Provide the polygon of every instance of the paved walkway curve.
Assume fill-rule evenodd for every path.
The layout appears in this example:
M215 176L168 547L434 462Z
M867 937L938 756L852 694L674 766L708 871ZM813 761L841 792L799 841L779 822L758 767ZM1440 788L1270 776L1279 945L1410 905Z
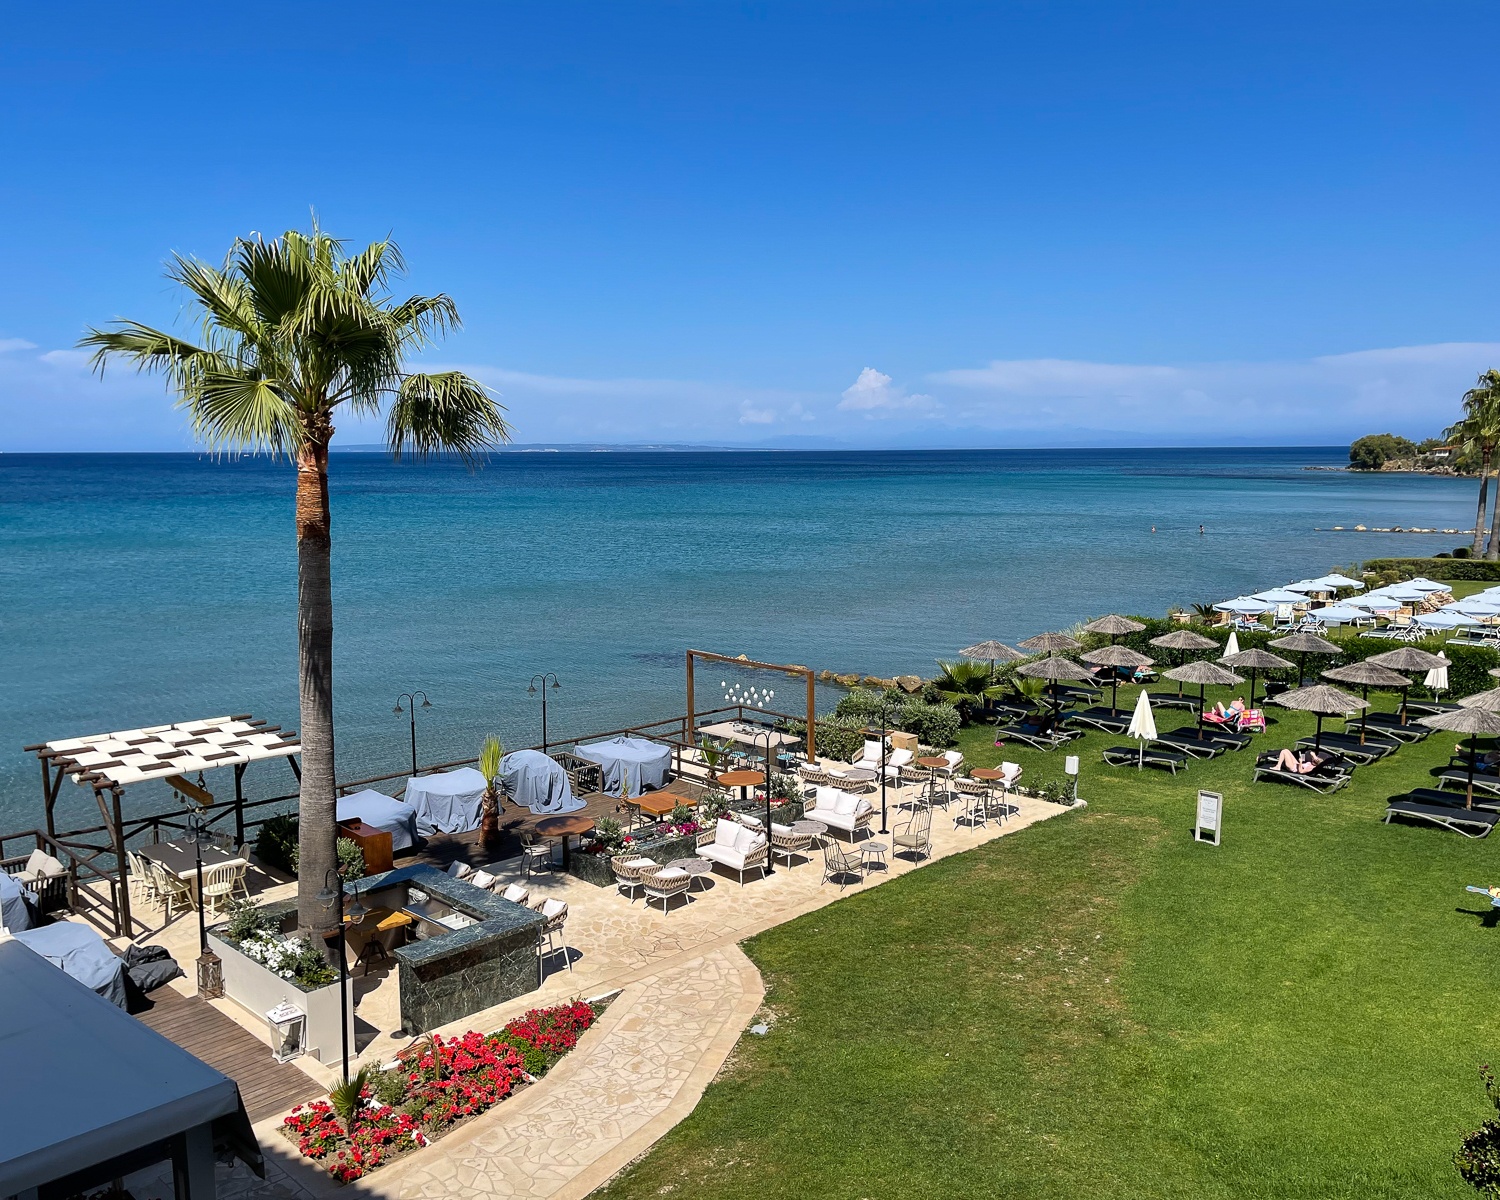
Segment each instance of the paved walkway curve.
M554 1069L543 1087L532 1088L440 1142L442 1153L418 1155L351 1188L387 1200L432 1200L474 1197L580 1200L613 1176L690 1113L765 997L758 970L736 945L722 946L629 984L579 1046Z

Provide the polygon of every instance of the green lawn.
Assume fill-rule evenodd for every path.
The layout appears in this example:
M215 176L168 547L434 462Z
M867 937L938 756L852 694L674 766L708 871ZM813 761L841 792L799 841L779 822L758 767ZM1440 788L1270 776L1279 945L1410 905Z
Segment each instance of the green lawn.
M1474 1069L1499 1047L1491 998L1497 937L1463 884L1500 882L1495 847L1436 829L1381 824L1384 797L1419 783L1452 746L1447 734L1356 773L1355 785L1328 799L1285 786L1249 784L1252 750L1195 765L1179 776L1103 767L1098 751L1123 739L1096 734L1075 745L1083 760L1083 808L786 924L746 944L766 976L773 1028L766 1038L747 1037L692 1116L602 1194L611 1198L924 1197L1130 1198L1457 1197L1469 1194L1449 1162L1460 1136L1488 1115ZM1063 755L993 748L988 729L967 729L963 747L975 766L1017 758L1032 779L1060 776ZM1226 793L1224 845L1195 845L1188 834L1198 786ZM1311 729L1311 718L1283 712L1262 745L1278 746ZM1163 727L1188 715L1162 711Z
M1460 599L1480 592L1495 585L1493 581L1475 581L1463 580L1449 582L1449 588L1455 599Z

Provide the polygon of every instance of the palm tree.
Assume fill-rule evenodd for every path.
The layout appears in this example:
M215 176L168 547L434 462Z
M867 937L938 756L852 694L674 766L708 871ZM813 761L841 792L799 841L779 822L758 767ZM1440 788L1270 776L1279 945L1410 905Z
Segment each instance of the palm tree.
M499 821L500 809L499 793L501 766L504 754L501 741L496 735L489 735L483 742L478 761L478 767L485 780L485 789L482 800L481 841L486 848L492 848L498 844L500 833Z
M310 235L293 230L269 242L257 235L235 241L221 267L174 255L166 276L186 289L201 323L199 345L135 321L117 320L109 330L90 329L79 345L94 349L93 364L100 372L112 357L165 375L199 440L216 451L269 453L295 462L301 751L298 920L304 932L327 928L330 916L316 897L335 862L335 786L328 454L337 410L369 416L388 404L387 440L393 456L453 452L472 463L488 447L510 439L504 411L479 383L464 374L407 372L405 359L460 323L454 301L445 294L394 300L388 284L405 269L400 251L392 241L375 242L356 255L315 226Z
M1464 415L1461 420L1444 431L1445 440L1461 445L1465 451L1479 454L1481 468L1479 497L1471 553L1477 558L1483 545L1491 461L1500 439L1500 371L1490 369L1480 374L1475 386L1464 393L1462 400ZM1497 529L1500 525L1500 497L1497 497L1494 521L1496 527L1492 527L1486 557L1495 558L1500 551L1500 545L1497 541Z

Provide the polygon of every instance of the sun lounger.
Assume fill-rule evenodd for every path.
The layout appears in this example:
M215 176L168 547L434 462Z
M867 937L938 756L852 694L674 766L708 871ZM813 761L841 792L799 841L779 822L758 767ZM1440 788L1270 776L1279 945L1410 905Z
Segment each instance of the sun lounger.
M1198 697L1188 694L1173 692L1148 692L1149 700L1153 708L1175 708L1196 711L1198 707Z
M1466 767L1449 767L1441 771L1437 777L1440 781L1440 787L1446 789L1450 788L1467 792L1469 784L1469 775ZM1482 791L1488 794L1500 796L1500 776L1476 772L1473 776L1473 787L1475 791Z
M1434 715L1439 713L1455 711L1462 706L1455 703L1413 698L1407 701L1408 712L1414 712L1420 715Z
M1140 747L1119 746L1107 748L1101 755L1106 763L1119 766L1134 766L1141 764L1170 769L1175 776L1177 770L1188 765L1189 759L1187 755L1178 751L1154 744L1145 747L1144 752Z
M1351 777L1348 770L1335 763L1325 763L1312 773L1303 774L1274 766L1275 754L1262 755L1254 770L1253 778L1256 783L1266 780L1295 784L1323 794L1329 794L1346 785Z
M1252 735L1240 733L1231 729L1210 724L1202 725L1201 730L1204 740L1215 742L1231 750L1239 750L1251 745ZM1196 736L1196 732L1192 733L1184 729L1179 731L1190 736Z
M1091 704L1101 698L1102 694L1100 689L1091 687L1062 684L1055 684L1044 688L1044 694L1055 699L1061 699L1070 702L1086 702Z
M1225 752L1230 748L1219 741L1206 737L1200 739L1195 733L1187 730L1176 730L1157 735L1155 741L1167 748L1187 754L1194 758L1203 759L1213 758Z
M1424 804L1463 808L1468 807L1466 791L1455 791L1447 792L1431 788L1413 788L1401 798ZM1500 811L1500 796L1482 793L1475 796L1472 807L1494 811Z
M1384 821L1388 824L1396 816L1429 822L1451 830L1469 838L1481 838L1487 836L1500 820L1500 816L1494 813L1449 806L1423 803L1409 799L1395 799L1389 803Z
M1376 712L1367 714L1367 722L1369 730L1378 731L1382 736L1393 737L1406 742L1422 741L1434 731L1430 728L1414 720L1409 720L1406 724L1402 724L1400 714L1395 712ZM1364 722L1357 718L1351 718L1346 724L1345 733L1355 733Z
M1324 732L1320 742L1311 736L1298 739L1297 748L1312 748L1316 745L1320 748L1332 750L1342 756L1362 765L1375 762L1394 753L1402 744L1392 739L1378 739L1372 734L1362 743L1357 735L1333 734Z
M1104 731L1123 734L1129 727L1132 717L1130 712L1101 707L1092 707L1086 710L1068 713L1067 721L1089 725Z
M997 738L1003 739L1007 738L1023 742L1041 750L1051 750L1083 736L1083 732L1077 729L1055 728L1044 732L1038 725L1028 725L1014 724L997 728Z

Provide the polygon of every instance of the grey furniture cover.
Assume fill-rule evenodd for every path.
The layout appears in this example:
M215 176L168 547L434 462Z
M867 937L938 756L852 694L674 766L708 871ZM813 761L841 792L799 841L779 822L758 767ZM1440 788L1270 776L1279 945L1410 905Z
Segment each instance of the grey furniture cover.
M0 872L0 924L13 933L30 929L33 923L31 912L28 902L28 894L19 882L8 873Z
M622 783L628 778L631 796L639 795L644 788L659 788L665 782L671 759L671 747L642 738L629 737L621 735L601 742L577 746L576 755L600 763L605 793L617 796L622 794Z
M410 778L403 796L416 812L417 831L425 836L435 833L459 833L477 829L480 824L483 795L486 786L484 776L475 768L465 767L453 771Z
M372 789L366 789L354 794L338 798L336 802L336 816L339 821L359 820L392 834L392 850L398 853L413 846L417 833L417 814L412 805Z
M573 795L567 774L563 767L553 759L539 751L527 749L505 755L501 762L501 780L512 801L538 815L555 815L576 811L585 807L585 802Z
M47 926L30 929L16 934L16 939L95 992L122 1008L127 1008L126 971L125 963L112 951L98 932L79 923L63 921Z

